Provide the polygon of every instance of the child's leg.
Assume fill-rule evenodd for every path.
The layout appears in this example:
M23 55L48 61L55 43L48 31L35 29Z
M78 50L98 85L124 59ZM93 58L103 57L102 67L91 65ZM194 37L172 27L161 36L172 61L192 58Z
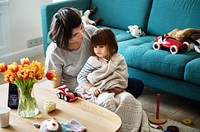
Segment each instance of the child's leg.
M119 101L114 97L115 95L115 93L110 93L104 92L100 94L97 98L96 102L98 105L108 109L108 110L115 111L119 104Z
M144 88L144 84L141 80L134 78L128 78L128 88L127 86L126 91L130 93L136 98L138 98L141 94L142 93Z

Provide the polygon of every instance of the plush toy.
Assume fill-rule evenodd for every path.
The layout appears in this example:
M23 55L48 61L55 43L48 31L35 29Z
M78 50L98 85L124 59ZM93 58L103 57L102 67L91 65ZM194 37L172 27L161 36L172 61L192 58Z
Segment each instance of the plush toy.
M127 32L131 33L132 36L138 38L145 35L144 31L142 31L140 27L137 25L132 25L128 26L128 28L129 30Z
M62 127L60 123L54 118L50 119L48 119L43 121L41 125L35 123L34 126L38 128L40 128L40 132L62 132Z
M190 44L190 49L188 50L194 50L198 53L200 53L200 43L196 40L200 39L200 29L189 28L183 29L185 30L180 30L177 28L168 33L168 37L173 38L185 44Z
M83 23L86 24L96 25L99 24L102 19L100 18L95 19L97 20L92 20L88 17L93 14L97 11L97 7L95 7L89 10L86 10L83 14L81 11L82 19Z
M198 53L200 53L200 45L197 45L193 43L183 42L183 44L185 44L189 45L189 50L188 51L194 50L195 51ZM200 39L195 40L200 44Z

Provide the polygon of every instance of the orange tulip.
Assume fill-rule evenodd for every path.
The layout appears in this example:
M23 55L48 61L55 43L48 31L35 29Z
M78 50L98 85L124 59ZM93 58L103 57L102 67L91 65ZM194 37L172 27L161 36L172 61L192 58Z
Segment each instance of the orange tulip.
M7 64L3 63L0 63L0 72L4 72L7 71L8 67Z
M28 72L27 71L23 69L24 70L19 71L17 74L18 78L22 80L24 80L28 79Z
M19 71L19 67L17 63L15 62L11 63L13 64L8 65L9 70L14 73L18 72Z
M48 71L46 74L46 78L49 80L56 80L56 77L55 70L50 70L52 71Z
M14 82L15 80L15 76L11 74L6 74L5 73L4 78L5 81L11 83L9 82Z
M28 58L22 58L20 61L20 62L22 66L29 65L30 65L30 62Z

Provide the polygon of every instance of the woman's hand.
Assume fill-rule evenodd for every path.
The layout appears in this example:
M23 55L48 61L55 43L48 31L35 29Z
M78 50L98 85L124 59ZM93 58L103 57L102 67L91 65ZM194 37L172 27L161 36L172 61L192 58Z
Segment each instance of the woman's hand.
M101 90L95 87L91 87L89 91L95 96L97 97L101 92Z

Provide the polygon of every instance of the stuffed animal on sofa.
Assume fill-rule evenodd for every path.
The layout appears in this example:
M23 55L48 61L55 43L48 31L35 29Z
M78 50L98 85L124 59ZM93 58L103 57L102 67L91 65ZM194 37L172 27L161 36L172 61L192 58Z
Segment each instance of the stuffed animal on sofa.
M200 45L199 46L193 43L183 42L183 44L185 44L189 45L189 50L188 51L194 50L195 51L198 53L200 53ZM200 44L200 40L200 39L195 40Z
M128 31L126 32L131 33L132 36L138 38L145 35L144 31L142 31L140 27L137 25L132 25L128 26Z
M189 28L183 29L185 30L181 30L177 28L168 33L168 37L173 38L185 44L191 44L189 50L194 50L198 53L200 53L200 43L196 40L200 39L200 29Z
M88 17L93 14L97 11L97 7L95 7L89 10L86 10L83 14L81 10L82 20L84 24L87 24L96 25L100 23L102 19L100 18L95 19L97 20L92 20Z

